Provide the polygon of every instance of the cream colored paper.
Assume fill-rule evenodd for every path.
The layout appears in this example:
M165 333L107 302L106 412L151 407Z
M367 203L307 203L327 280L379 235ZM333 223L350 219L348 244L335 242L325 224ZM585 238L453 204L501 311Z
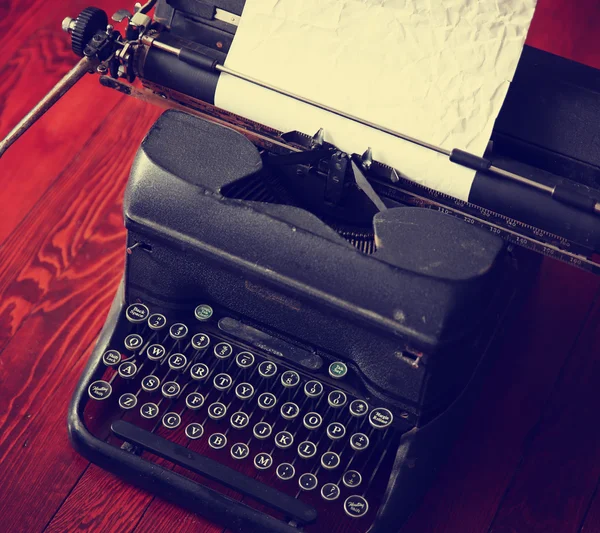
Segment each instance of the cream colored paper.
M535 6L535 0L248 0L225 66L279 87L447 149L460 148L482 156L518 61ZM216 91L216 105L282 131L298 130L312 136L321 126L325 131L325 139L345 151L360 153L372 146L374 159L392 166L407 178L467 201L475 172L450 163L446 157L244 81L222 74Z

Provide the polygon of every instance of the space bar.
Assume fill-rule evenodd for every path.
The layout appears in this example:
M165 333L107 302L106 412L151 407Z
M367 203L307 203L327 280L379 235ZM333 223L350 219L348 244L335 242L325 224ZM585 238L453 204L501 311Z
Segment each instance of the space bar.
M218 482L276 510L284 513L289 517L305 523L313 522L317 516L317 512L315 508L243 474L189 449L163 438L123 420L114 421L111 428L116 436L130 443L137 445L154 454L170 461L193 472Z

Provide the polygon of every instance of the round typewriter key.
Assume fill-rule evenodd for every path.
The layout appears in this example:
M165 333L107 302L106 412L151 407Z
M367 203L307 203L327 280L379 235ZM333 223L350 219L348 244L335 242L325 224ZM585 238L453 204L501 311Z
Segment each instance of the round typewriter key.
M138 369L135 363L129 361L125 361L119 365L118 369L118 373L122 378L126 379L130 379L134 377Z
M365 515L368 511L368 502L364 497L356 495L352 495L347 498L344 503L344 510L347 515L353 518L359 518Z
M140 412L141 416L147 419L151 419L157 416L159 412L159 407L155 403L149 402L141 405Z
M304 459L312 458L317 452L317 448L315 444L309 441L304 441L298 445L298 449L297 450L300 457Z
M297 417L300 411L299 406L292 402L286 402L281 406L280 413L283 418L287 420L291 420Z
M210 337L204 333L197 333L192 337L191 342L193 348L197 350L201 350L207 348L210 344Z
M130 334L125 337L124 344L127 349L131 351L134 351L141 347L143 340L141 336L137 334Z
M251 384L243 382L237 385L235 389L235 393L238 398L242 400L246 400L251 398L254 394L254 388Z
M315 412L309 412L304 416L303 421L304 426L308 429L312 430L316 429L321 426L322 422L322 418L320 414Z
M343 474L342 480L345 486L351 488L357 487L361 484L362 480L362 476L358 471L354 470L348 470Z
M355 417L362 417L368 412L369 408L368 404L364 400L356 399L351 402L349 406L349 410L351 415Z
M169 331L169 335L175 340L179 340L184 338L188 333L188 329L186 325L181 323L175 323L170 327Z
M266 392L259 395L258 400L258 405L261 409L266 410L270 410L276 405L277 401L276 397L271 393Z
M181 386L177 382L173 381L168 381L170 382L165 382L162 386L161 391L163 396L167 398L173 398L179 395L181 391Z
M186 405L189 409L194 410L201 408L204 403L204 396L197 392L192 392L186 396Z
M345 436L346 430L345 426L338 422L333 422L328 425L327 430L327 434L330 439L335 440L340 439Z
M189 424L185 429L185 433L188 438L194 440L201 438L204 432L204 429L202 425L194 422Z
M225 435L220 433L215 433L210 436L208 440L210 446L214 449L219 450L217 449L222 449L227 443L227 439Z
M121 361L121 355L118 351L114 350L109 350L103 354L102 360L106 366L113 366L117 364Z
M153 361L157 361L162 359L166 352L165 348L159 344L153 344L146 349L146 354L148 358Z
M350 444L353 449L357 451L361 451L366 449L369 445L369 440L368 436L362 433L356 433L351 436L350 440Z
M168 364L170 368L177 371L184 369L187 364L187 358L183 354L177 353L169 356L168 360Z
M149 314L149 308L142 304L136 303L128 306L126 310L126 317L129 322L134 323L140 323L144 321L148 318Z
M144 391L151 392L156 390L160 385L160 379L153 375L149 375L142 378L141 382L141 386Z
M277 476L282 480L286 481L292 479L295 474L295 469L293 465L289 463L282 463L277 467L276 472Z
M340 463L340 457L337 453L333 452L325 452L321 457L321 465L326 469L330 470L334 469L338 467Z
M268 438L271 434L272 430L272 426L266 422L261 421L256 424L253 429L253 434L256 438L261 440Z
M159 330L166 326L167 320L165 316L159 313L153 313L148 319L148 326L153 330Z
M379 429L384 429L390 426L393 420L393 416L391 412L387 409L383 408L377 408L373 409L369 415L369 421L372 427Z
M323 385L319 382L314 380L310 380L305 384L304 389L305 395L311 398L315 398L320 396L323 392Z
M284 387L288 388L292 388L297 386L300 382L300 377L298 373L294 371L290 371L288 370L281 375L281 383Z
M328 483L323 485L321 489L321 495L323 499L330 501L334 501L339 497L340 493L340 489L337 484L332 483Z
M195 363L191 368L190 373L191 377L195 380L202 380L206 378L209 374L209 369L206 364L200 363Z
M196 319L200 321L204 321L208 320L212 317L213 313L212 307L206 304L201 304L196 307L194 312Z
M247 352L240 352L236 357L236 363L238 367L243 369L251 367L254 363L255 359L253 353Z
M273 463L272 456L267 453L262 452L256 455L254 459L254 464L257 469L261 470L265 470L271 467Z
M249 421L249 417L245 412L238 411L231 416L230 421L231 426L236 429L243 429L248 425Z
M88 393L91 398L97 400L105 400L111 395L112 391L112 386L107 382L102 380L98 380L90 384L88 388Z
M181 423L181 418L179 414L174 412L168 412L163 416L162 421L163 426L168 429L174 429L178 427Z
M348 370L347 365L342 362L333 362L329 367L329 375L333 378L338 379L342 378L347 375Z
M119 397L118 401L119 405L122 409L130 409L134 408L137 404L137 398L134 394L130 393L125 393Z
M250 451L248 445L244 443L237 443L232 446L231 451L231 456L235 459L240 460L244 459L249 456Z
M318 483L317 477L314 474L307 473L300 475L299 481L299 485L302 490L307 491L313 490L317 487Z
M263 361L258 368L259 373L262 377L269 378L274 376L277 372L277 366L275 363L268 361Z
M274 441L277 447L281 449L286 449L292 446L294 440L293 436L290 432L286 431L282 431L276 434Z
M213 350L215 356L219 359L224 359L228 358L232 355L233 351L232 346L228 343L224 342L219 342L221 343L216 344Z
M227 410L226 406L220 402L213 402L208 408L208 415L214 420L219 420L223 418L226 414Z
M214 387L218 390L223 391L228 390L231 386L233 382L232 377L228 374L224 373L220 373L214 377L213 382Z
M335 391L330 392L328 396L328 401L329 405L335 408L342 407L346 404L347 400L346 394L342 391L338 390L333 390Z

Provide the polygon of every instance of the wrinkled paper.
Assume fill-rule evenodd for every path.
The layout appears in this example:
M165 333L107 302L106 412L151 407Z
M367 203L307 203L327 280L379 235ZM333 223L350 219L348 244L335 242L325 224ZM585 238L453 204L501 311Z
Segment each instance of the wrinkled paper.
M247 0L236 35L226 61L227 67L281 88L430 143L449 149L458 148L483 155L518 61L535 7L535 0ZM374 159L394 167L402 176L466 201L476 172L449 162L447 157L231 76L221 74L216 94L216 105L284 132L295 130L311 135L324 127L325 139L348 153L362 153L371 146Z

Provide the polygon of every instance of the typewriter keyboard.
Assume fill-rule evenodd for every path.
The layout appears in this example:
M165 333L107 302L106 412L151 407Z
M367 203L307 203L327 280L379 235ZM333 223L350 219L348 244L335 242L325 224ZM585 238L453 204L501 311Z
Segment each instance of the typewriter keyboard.
M253 346L247 332L236 338L236 320L218 316L209 305L202 305L172 319L165 313L138 302L127 308L108 349L103 355L101 377L89 384L85 417L95 435L162 465L276 517L300 525L311 522L303 531L366 531L374 519L389 477L399 436L397 414L360 392L350 369L343 361L326 360L309 352L299 355L290 343L291 358L285 357L287 351L271 339L283 356L270 355L269 340L262 337Z

